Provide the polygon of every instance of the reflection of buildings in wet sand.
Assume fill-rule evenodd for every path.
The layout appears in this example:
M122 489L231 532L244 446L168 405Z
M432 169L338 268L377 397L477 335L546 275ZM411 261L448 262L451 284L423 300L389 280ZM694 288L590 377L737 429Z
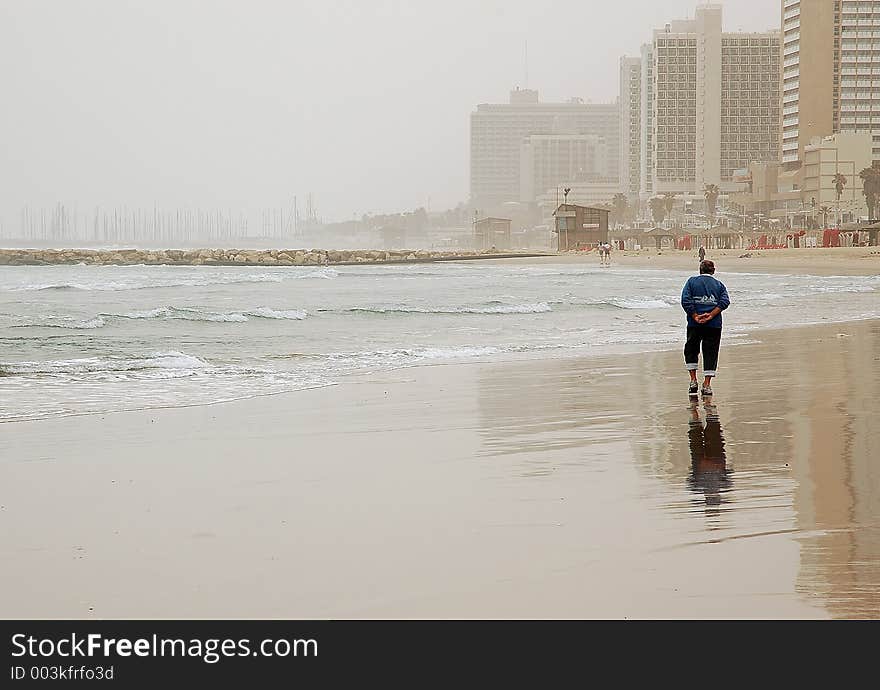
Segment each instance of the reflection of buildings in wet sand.
M799 587L805 594L818 595L833 615L845 617L880 617L880 425L880 408L876 397L880 387L880 325L873 324L862 330L862 337L831 337L812 345L810 353L800 359L803 368L794 385L801 393L795 415L802 419L803 435L795 465L800 482L796 494L797 524L803 533Z
M880 615L880 405L876 394L880 391L880 324L858 325L842 338L825 329L820 341L799 330L780 331L772 335L775 347L723 347L716 401L720 406L726 445L728 466L737 470L727 509L750 508L751 517L739 526L754 534L784 532L795 526L801 546L799 587L803 594L816 595L834 616ZM683 431L683 398L669 396L682 388L682 382L672 387L658 376L644 379L644 398L652 401L655 412L647 417L648 429L633 441L637 459L646 471L676 483L686 476L689 455ZM666 368L658 364L650 369L662 373ZM736 376L738 371L748 372L749 376Z
M833 330L809 331L779 331L767 336L774 344L723 348L715 399L725 440L727 483L717 514L709 528L725 530L731 538L771 535L797 540L801 546L799 590L838 616L880 615L880 400L880 324L856 324L838 329L853 335L838 338ZM550 473L557 463L587 464L601 457L633 458L642 475L661 480L670 490L653 496L663 511L694 513L694 482L685 373L674 366L678 353L633 354L612 365L609 360L513 365L499 377L497 368L479 380L480 432L485 453L522 457L522 474ZM700 496L698 512L705 517L706 501Z

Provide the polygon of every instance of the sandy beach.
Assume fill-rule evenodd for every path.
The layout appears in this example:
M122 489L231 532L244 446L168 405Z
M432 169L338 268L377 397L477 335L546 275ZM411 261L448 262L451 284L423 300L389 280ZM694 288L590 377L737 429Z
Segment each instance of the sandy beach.
M0 609L5 617L317 618L547 618L807 618L880 616L880 402L880 322L863 322L765 332L754 342L724 348L713 406L689 405L679 351L557 360L420 367L356 378L334 387L207 406L72 417L2 425L3 566L0 572ZM703 429L709 415L723 436L723 453Z
M872 275L880 273L880 246L862 247L808 248L760 250L726 249L710 249L705 257L716 261L719 275L726 272L807 273L815 275ZM696 269L699 263L697 250L687 251L647 248L643 247L640 251L612 251L612 265L637 268ZM594 253L568 253L550 257L528 259L533 262L599 264L599 259ZM501 261L517 261L507 259Z

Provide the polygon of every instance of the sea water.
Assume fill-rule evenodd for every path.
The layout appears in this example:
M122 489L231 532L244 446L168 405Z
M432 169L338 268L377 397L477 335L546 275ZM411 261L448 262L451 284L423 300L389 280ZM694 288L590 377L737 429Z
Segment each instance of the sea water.
M577 356L680 347L685 319L678 300L688 272L548 263L544 264L484 261L386 266L294 267L41 266L0 268L0 421L218 402L335 384L352 375L426 364ZM880 317L880 276L831 276L718 273L729 289L733 306L724 314L726 343L742 341L772 328Z

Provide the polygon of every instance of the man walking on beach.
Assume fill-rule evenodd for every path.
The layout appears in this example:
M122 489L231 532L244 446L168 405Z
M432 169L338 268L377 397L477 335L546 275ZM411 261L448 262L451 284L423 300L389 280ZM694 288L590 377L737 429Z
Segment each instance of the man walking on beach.
M698 254L699 256L699 260L702 262L705 258L706 252L705 248L701 245L699 248Z
M689 396L698 396L697 374L699 353L702 347L704 378L702 389L703 396L712 396L711 380L716 374L722 327L721 313L731 304L725 285L714 278L715 266L711 260L703 260L700 264L700 275L692 277L686 282L681 295L681 305L687 315L687 336L684 352L686 367L690 375Z

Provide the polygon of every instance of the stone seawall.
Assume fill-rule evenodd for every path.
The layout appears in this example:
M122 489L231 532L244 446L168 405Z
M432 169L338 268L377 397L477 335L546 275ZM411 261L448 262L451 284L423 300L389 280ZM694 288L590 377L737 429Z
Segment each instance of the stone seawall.
M398 250L254 250L232 249L158 250L125 249L117 250L62 249L0 249L0 265L54 265L58 264L119 265L188 265L228 266L247 265L275 266L332 265L427 262L535 256L546 255L541 253L485 251L477 252L420 250L416 251Z

